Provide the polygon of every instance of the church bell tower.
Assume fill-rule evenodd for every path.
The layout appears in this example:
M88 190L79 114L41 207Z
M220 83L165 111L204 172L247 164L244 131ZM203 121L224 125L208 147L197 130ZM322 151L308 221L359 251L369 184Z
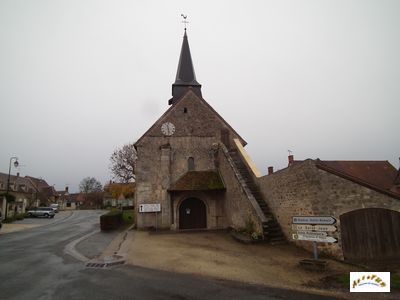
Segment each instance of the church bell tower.
M201 89L201 85L197 82L193 65L189 45L186 30L185 28L178 67L175 81L172 86L172 97L167 104L172 105L182 96L190 87L194 93L202 99Z

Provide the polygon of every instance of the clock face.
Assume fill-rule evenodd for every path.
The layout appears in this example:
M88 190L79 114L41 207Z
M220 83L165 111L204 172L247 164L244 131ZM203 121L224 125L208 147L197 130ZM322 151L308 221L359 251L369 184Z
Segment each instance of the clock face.
M169 136L173 135L175 131L175 127L172 123L168 122L167 122L163 124L162 123L161 130L161 131L164 135Z

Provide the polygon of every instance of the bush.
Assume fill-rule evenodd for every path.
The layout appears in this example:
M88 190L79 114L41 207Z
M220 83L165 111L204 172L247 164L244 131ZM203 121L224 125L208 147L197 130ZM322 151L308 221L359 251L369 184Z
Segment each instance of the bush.
M252 218L250 216L246 219L245 226L245 227L240 228L236 229L237 232L243 235L245 235L252 239L253 240L262 240L263 238L263 234L259 232L257 232L256 227L256 225Z
M123 223L123 216L122 211L118 210L111 210L111 211L105 214L100 216L100 224L101 230L105 231L106 230L111 230L119 228Z
M123 213L123 220L125 224L132 224L136 221L135 220L134 210L124 210Z
M253 220L249 217L248 217L245 224L245 230L247 234L252 235L255 231L255 224Z
M9 218L6 218L1 222L6 223L11 223L16 220L12 217Z
M16 220L23 220L25 216L25 214L23 213L19 213L21 214L17 214L15 217Z

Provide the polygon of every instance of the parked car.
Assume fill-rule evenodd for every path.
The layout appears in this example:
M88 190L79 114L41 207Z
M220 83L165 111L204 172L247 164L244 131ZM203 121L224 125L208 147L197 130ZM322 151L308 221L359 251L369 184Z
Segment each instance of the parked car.
M29 217L42 217L53 218L55 215L53 208L49 207L39 207L32 209L28 210L27 215Z
M59 204L50 204L50 207L55 211L53 212L58 213L59 209Z

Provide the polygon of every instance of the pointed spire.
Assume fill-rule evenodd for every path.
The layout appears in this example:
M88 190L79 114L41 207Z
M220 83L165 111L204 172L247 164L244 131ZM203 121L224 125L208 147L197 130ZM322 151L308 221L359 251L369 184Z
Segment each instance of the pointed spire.
M193 91L199 96L202 97L201 92L201 85L197 82L193 65L189 45L186 30L185 28L179 61L177 71L175 82L172 86L172 95L173 97L169 100L169 104L173 104L177 100L191 87Z

